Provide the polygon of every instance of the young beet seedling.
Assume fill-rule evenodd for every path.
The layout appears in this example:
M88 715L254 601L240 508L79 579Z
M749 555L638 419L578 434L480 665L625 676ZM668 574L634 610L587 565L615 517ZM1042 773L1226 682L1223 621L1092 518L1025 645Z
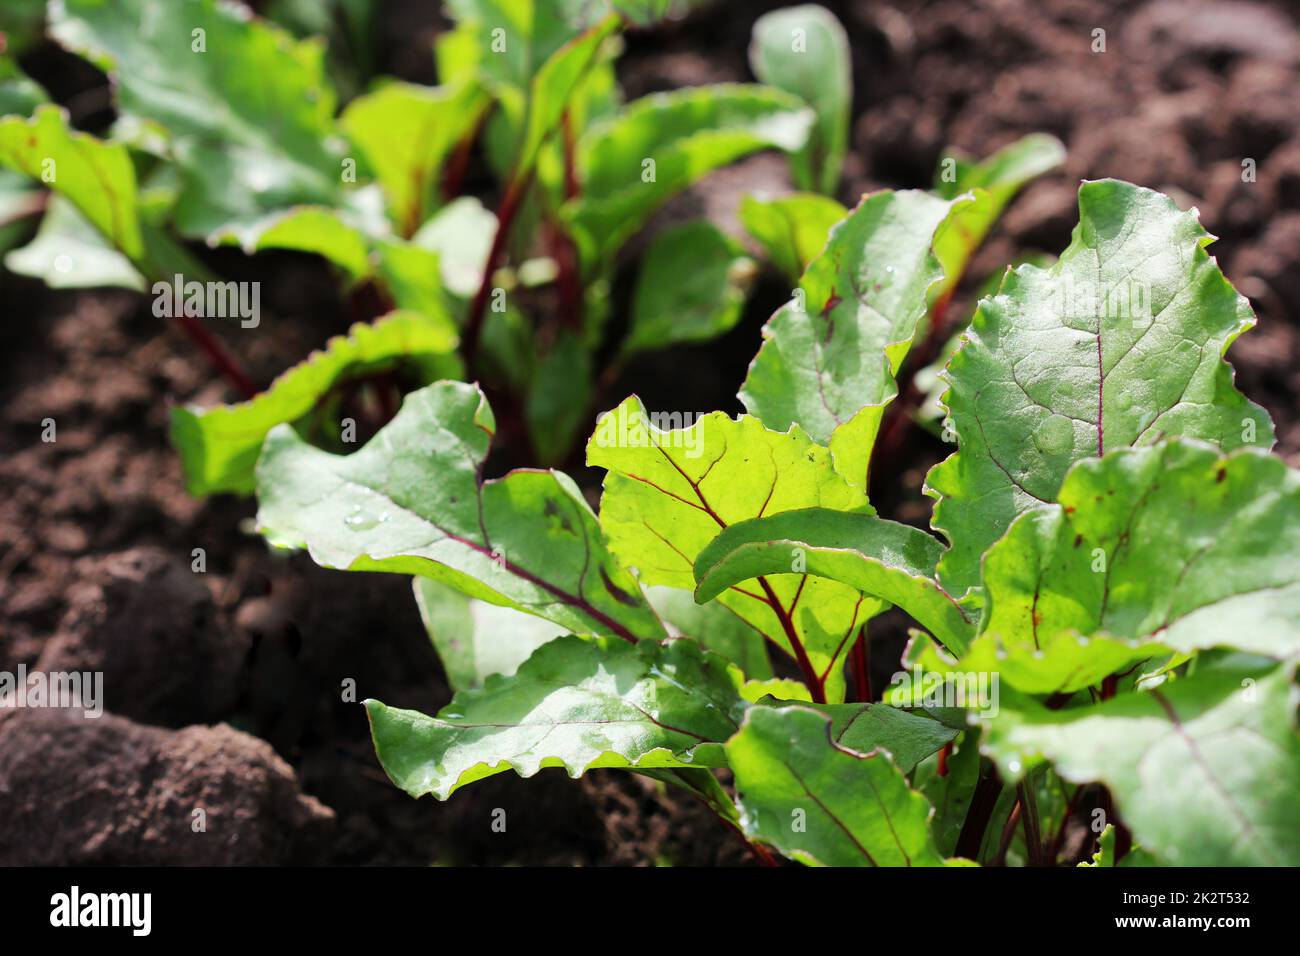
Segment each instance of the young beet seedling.
M1237 391L1223 353L1254 317L1204 249L1212 237L1165 195L1113 180L1083 183L1074 240L1052 267L1018 266L981 305L947 369L944 402L959 450L929 473L938 537L879 517L866 496L866 472L896 372L944 276L945 225L971 201L889 191L864 198L805 270L796 297L773 317L741 393L748 415L709 414L688 429L657 430L635 396L598 421L587 460L607 471L598 517L564 474L524 470L482 483L478 470L495 430L491 409L475 386L443 381L412 394L377 439L346 458L311 447L286 425L271 430L258 465L259 526L274 545L305 548L326 567L416 574L424 613L444 626L467 617L438 584L495 606L494 616L463 626L447 669L464 687L436 718L367 702L377 753L390 777L408 793L443 798L490 773L623 767L689 789L754 843L801 862L835 865L937 865L949 863L1300 864L1300 761L1294 681L1300 630L1300 476L1271 454L1269 417ZM898 676L880 702L845 703L844 659L866 621L893 604L919 625ZM791 658L801 679L774 679L756 635ZM728 767L735 793L714 777Z
M271 425L290 421L321 443L340 448L339 408L361 388L377 397L381 423L405 390L469 372L495 396L513 446L530 446L543 462L565 458L595 406L594 356L611 345L623 356L720 335L738 321L752 264L736 243L707 222L692 222L661 238L643 264L635 319L624 344L607 342L608 293L618 252L663 203L711 171L761 149L784 149L801 170L812 168L805 152L815 122L822 136L842 139L847 116L818 117L819 107L782 88L781 58L769 58L774 85L728 84L685 89L624 104L612 69L625 22L645 23L663 14L660 3L450 5L456 27L438 39L439 87L384 80L340 108L320 41L294 39L279 27L212 0L182 2L69 0L50 8L50 37L110 73L119 117L109 142L80 134L7 59L0 66L10 116L0 119L0 161L56 193L33 246L10 255L9 264L57 285L119 285L142 290L175 280L214 282L181 242L299 251L326 258L338 271L361 323L261 393L192 308L172 314L247 402L237 406L176 410L173 431L192 493L250 492L256 454ZM475 145L501 186L496 213L460 193ZM685 257L711 267L688 289L667 281ZM838 180L840 153L817 150L820 183ZM819 8L810 8L822 30L813 42L829 46L838 24ZM146 32L121 29L132 21L151 23Z

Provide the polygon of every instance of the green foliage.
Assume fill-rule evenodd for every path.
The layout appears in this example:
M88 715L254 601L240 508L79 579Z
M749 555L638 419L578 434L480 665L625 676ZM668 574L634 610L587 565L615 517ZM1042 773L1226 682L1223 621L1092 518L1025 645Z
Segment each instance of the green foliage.
M816 112L816 122L805 146L796 156L792 167L798 188L833 195L839 182L840 169L847 146L852 94L852 70L848 38L837 18L822 6L810 4L769 12L755 21L749 56L754 74L763 82L800 96Z
M310 428L312 415L330 393L350 378L399 367L414 379L426 383L457 373L458 364L454 356L455 330L446 317L439 323L419 314L396 312L372 324L357 323L346 336L333 337L325 347L281 375L269 388L248 402L205 409L178 407L172 410L171 438L184 463L190 494L205 495L221 492L250 493L254 487L254 471L263 441L274 426L288 423Z
M1224 353L1255 318L1204 249L1213 237L1166 196L1124 182L1084 182L1073 241L1054 264L1008 270L944 360L942 406L959 449L928 476L936 535L881 517L866 494L878 434L915 341L928 362L950 332L944 313L976 250L1015 193L1063 159L1056 139L1031 135L979 161L943 156L933 192L882 190L847 210L833 199L847 140L852 74L843 28L820 6L780 9L755 23L751 62L760 83L661 92L624 105L613 67L625 22L650 23L670 11L662 1L451 0L433 88L373 77L372 62L328 62L317 29L352 44L370 28L361 7L339 0L336 18L292 1L270 9L292 32L214 0L68 0L50 7L51 35L111 73L119 121L106 139L78 132L8 58L0 61L0 206L16 220L46 210L34 239L5 262L54 286L100 284L142 289L159 278L208 276L183 239L310 253L331 262L361 320L243 404L174 410L171 430L193 494L257 493L259 531L277 548L304 549L323 567L410 575L419 612L457 694L435 717L366 702L377 754L398 787L440 799L492 773L620 767L689 791L752 842L811 865L1075 864L1300 864L1296 666L1300 658L1300 475L1272 455L1269 417L1237 391ZM609 396L612 373L648 350L706 341L737 327L757 263L713 223L688 221L628 246L666 201L726 164L767 148L788 154L799 193L741 202L740 219L768 263L798 287L767 323L739 396L746 414L650 413L638 398ZM893 606L919 625L889 688L869 688L870 619ZM605 472L600 505L562 471L497 468L500 461L568 462L598 408L586 463ZM613 281L634 274L629 315L611 320ZM358 395L377 410L360 439L343 409ZM1109 825L1100 840L1064 841L1099 810ZM483 160L469 180L496 204L463 194L466 164ZM646 250L631 271L618 261L625 248Z
M753 270L753 261L744 255L739 245L708 222L697 221L659 232L644 256L632 303L631 328L621 347L625 354L677 344L711 339L731 329L740 318L748 282Z
M650 95L630 104L615 117L599 125L585 136L579 146L579 167L583 185L582 196L570 204L569 217L574 233L589 263L606 262L624 241L642 226L664 201L718 168L759 150L775 148L790 151L799 149L806 139L814 117L795 96L774 88L750 85L726 84Z
M931 470L926 487L937 500L933 523L953 544L939 566L940 580L955 595L978 585L980 557L1020 513L1055 500L1067 469L1083 458L1173 435L1206 439L1229 449L1248 444L1270 447L1273 429L1266 413L1239 393L1223 354L1236 337L1255 322L1247 300L1233 289L1204 248L1211 240L1192 212L1182 212L1168 197L1127 183L1108 180L1085 183L1079 190L1080 221L1070 246L1049 270L1025 264L1007 274L997 295L982 302L963 344L948 365L944 401L961 446L959 452Z

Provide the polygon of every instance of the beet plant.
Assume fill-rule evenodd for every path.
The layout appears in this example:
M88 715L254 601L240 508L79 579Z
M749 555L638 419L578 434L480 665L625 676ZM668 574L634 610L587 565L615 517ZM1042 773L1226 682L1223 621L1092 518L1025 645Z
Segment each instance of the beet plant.
M1105 865L1292 864L1300 861L1295 667L1300 646L1300 477L1271 454L1271 420L1237 390L1223 354L1254 316L1204 249L1213 237L1166 196L1123 181L1084 182L1073 241L1053 265L1009 268L995 294L983 299L944 372L946 423L958 450L928 474L937 535L878 516L865 492L881 421L909 346L945 283L944 257L987 191L947 199L910 191L870 194L845 216L804 271L794 298L771 318L740 395L748 414L713 413L669 429L633 396L598 420L586 459L606 472L598 514L563 473L525 470L483 482L480 469L494 434L492 410L476 386L445 381L410 394L394 420L358 453L341 457L311 446L287 426L271 430L258 466L259 525L272 544L306 549L326 567L414 574L425 616L461 690L436 717L366 702L378 757L398 787L441 799L492 773L620 767L689 789L749 839L759 855L827 865L935 865L954 862ZM874 616L894 605L918 625L891 686L849 693L845 663ZM796 676L773 676L766 649L788 659Z

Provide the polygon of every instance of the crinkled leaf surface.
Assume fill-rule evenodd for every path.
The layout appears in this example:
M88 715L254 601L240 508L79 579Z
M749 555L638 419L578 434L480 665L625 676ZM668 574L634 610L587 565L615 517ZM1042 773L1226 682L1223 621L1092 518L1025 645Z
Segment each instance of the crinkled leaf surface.
M736 243L708 221L695 221L659 232L643 256L633 297L631 327L622 347L625 354L666 347L676 343L705 341L729 331L740 318L753 265Z
M864 494L844 481L831 467L829 451L813 443L798 427L784 433L771 431L750 415L734 419L718 411L699 419L690 427L660 430L654 424L635 395L601 418L587 447L587 464L607 468L599 518L614 552L628 565L638 568L644 582L693 590L695 557L719 532L735 522L797 508L821 506L848 512L872 513ZM828 579L788 573L761 580L754 588L732 587L717 598L789 653L797 654L786 631L792 628L819 676L827 683L828 700L842 693L842 669L850 636L881 606L852 588Z
M813 3L768 12L755 21L749 53L750 66L758 80L799 96L814 109L817 117L806 147L796 155L793 167L797 187L829 194L835 193L847 144L853 90L850 45L843 27L830 11Z
M173 155L183 174L184 186L175 214L176 225L187 235L208 236L223 227L258 219L268 212L299 204L337 205L342 193L342 153L334 133L335 96L326 76L323 44L316 40L298 41L274 25L249 16L239 7L207 0L179 3L172 0L62 0L50 7L50 32L62 45L89 58L113 76L120 111L138 119L159 123L169 134Z
M962 652L974 634L974 617L941 589L935 577L935 567L943 549L941 543L921 530L866 514L849 514L819 507L785 512L732 524L699 553L694 568L697 600L708 601L726 589L759 576L787 572L797 566L811 575L839 581L866 595L898 605L926 627L950 650Z
M399 414L363 448L347 456L333 455L308 445L289 425L276 426L267 436L257 470L258 527L274 546L306 548L320 565L334 568L421 574L454 586L470 596L536 614L578 633L615 634L629 639L664 636L662 626L642 596L638 582L607 551L597 520L573 481L559 472L517 470L498 480L481 482L479 473L495 428L491 410L476 385L442 381L407 395Z
M446 585L426 577L416 576L412 580L417 607L428 636L435 646L453 691L481 687L487 678L492 674L511 675L540 646L562 635L562 629L547 620L509 608L473 599Z
M455 374L459 364L453 354L457 339L454 327L446 316L439 321L408 312L396 312L374 323L356 323L346 336L335 336L325 346L279 376L266 390L247 402L208 408L177 407L172 410L171 438L180 455L186 474L189 493L199 496L222 492L249 494L255 489L255 465L266 434L276 425L296 422L313 409L335 386L346 379L406 362L423 377Z
M1296 726L1297 689L1294 685L1295 661L1261 666L1259 659L1238 657L1199 667L1193 676L1168 682L1150 691L1119 696L1096 706L1054 712L1023 699L988 723L985 751L997 760L1005 779L1014 779L1037 760L1049 760L1062 778L1075 783L1101 781L1113 792L1121 818L1144 848L1166 865L1300 865L1300 804L1293 797L1300 785L1300 739Z
M569 209L571 225L589 262L601 261L613 254L626 238L635 233L662 203L717 168L758 150L776 148L792 152L804 144L813 120L812 112L792 95L773 88L754 85L726 84L653 94L634 101L614 118L590 130L579 143L579 166L583 179L583 194Z
M832 231L823 251L805 270L796 297L776 312L763 328L763 341L739 394L744 406L771 428L783 431L795 422L820 444L830 444L843 475L865 485L870 452L884 407L897 393L894 376L927 309L927 292L942 274L930 246L953 204L921 191L884 191L867 196Z
M978 656L991 664L992 648L1023 660L1031 650L1045 652L1044 665L1012 682L1032 692L1072 691L1096 682L1130 662L1175 651L1186 653L1222 645L1282 659L1300 654L1300 488L1300 475L1272 456L1246 449L1226 455L1202 443L1177 440L1142 449L1122 449L1072 468L1061 488L1058 505L1037 509L1019 518L983 559L986 606ZM1125 640L1079 641L1096 635Z
M736 731L746 704L739 696L740 674L724 660L685 640L631 644L612 638L583 639L568 635L541 646L511 677L490 676L481 689L462 691L435 718L372 701L367 702L376 751L391 780L414 797L429 793L443 800L461 786L508 769L529 777L546 767L564 767L573 778L596 767L680 768L725 766L721 744Z
M1172 434L1205 439L1229 449L1253 442L1264 448L1271 444L1273 429L1266 413L1238 392L1223 352L1255 320L1246 299L1235 292L1204 248L1213 238L1201 228L1194 212L1184 212L1160 193L1118 181L1087 182L1079 190L1080 220L1070 246L1050 270L1023 265L1007 274L999 294L982 302L964 342L948 366L945 399L961 450L931 470L926 486L936 501L933 524L953 545L939 566L940 579L953 594L978 584L979 558L1021 512L1054 501L1067 470L1077 460Z
M798 193L771 199L764 199L749 195L743 197L739 211L741 223L776 267L796 282L810 263L819 255L825 246L832 227L848 215L850 211L835 199L812 193Z
M16 116L0 118L0 162L37 180L67 198L87 220L129 258L138 259L144 252L137 212L137 194L135 172L126 148L71 129L66 114L59 106L40 106L30 120Z
M923 796L909 788L905 777L883 750L865 754L846 749L832 739L832 725L827 716L801 706L779 708L754 706L749 711L739 733L727 742L726 756L734 774L743 830L751 839L770 844L784 854L807 864L833 866L942 865L943 861L927 828L931 807Z

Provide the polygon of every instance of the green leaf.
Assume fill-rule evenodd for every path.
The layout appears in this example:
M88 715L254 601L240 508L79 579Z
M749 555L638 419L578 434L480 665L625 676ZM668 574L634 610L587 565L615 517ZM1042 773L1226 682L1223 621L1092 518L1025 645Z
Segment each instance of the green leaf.
M853 89L850 47L844 28L831 12L818 5L810 4L770 11L755 22L749 53L751 68L760 81L798 95L815 110L817 119L804 150L796 156L793 168L797 188L833 194L836 190L847 145Z
M680 342L703 342L727 332L739 321L754 265L735 242L710 223L702 220L667 229L657 234L643 257L633 297L631 327L621 349L626 354L667 347Z
M121 113L160 124L169 134L174 159L183 172L184 186L174 219L184 234L205 237L225 227L257 220L269 212L300 204L338 205L342 192L342 153L333 145L335 96L325 74L323 43L317 40L298 41L276 26L249 16L238 7L210 0L177 3L172 0L65 0L50 7L50 34L66 47L90 59L112 76Z
M593 394L592 356L577 337L566 331L558 336L545 353L538 358L528 388L524 412L534 450L541 464L553 464L563 461L572 450L584 425L589 419Z
M1098 848L1093 854L1090 862L1080 862L1077 867L1116 867L1115 854L1115 845L1117 832L1113 824L1107 823L1097 840Z
M1140 843L1163 864L1185 866L1300 865L1300 802L1279 796L1300 788L1300 738L1296 726L1295 660L1262 668L1258 660L1239 655L1211 666L1201 665L1193 676L1166 683L1150 691L1119 696L1096 706L1054 712L1024 699L988 723L985 751L997 761L1005 779L1015 779L1038 761L1049 760L1062 778L1075 783L1103 782L1114 796L1120 817Z
M863 493L847 484L831 467L829 451L814 444L798 427L786 433L771 431L749 415L734 420L719 411L702 417L687 427L661 429L654 423L686 425L680 415L651 419L636 396L600 418L587 448L587 464L607 469L599 518L615 554L639 572L644 583L694 590L694 561L707 544L726 526L755 517L818 505L847 512L872 513ZM828 579L789 573L763 580L756 590L734 586L717 598L796 659L802 647L831 700L843 694L842 671L850 635L880 607L880 602L863 598L854 589Z
M848 215L850 211L835 199L812 193L799 193L767 200L748 195L742 198L739 215L742 225L759 244L772 263L794 282L798 281L806 268L825 248L831 228Z
M88 221L128 257L135 261L142 255L143 247L136 207L137 200L135 170L125 147L101 141L88 134L72 131L63 108L49 105L39 107L30 120L17 116L0 118L0 162L42 183L68 199Z
M453 691L481 687L491 674L513 675L537 648L561 635L561 631L555 624L533 615L470 598L439 582L423 577L413 577L412 583L418 609L425 628L438 654Z
M849 514L821 507L785 512L732 524L720 533L699 553L694 566L697 601L707 601L733 586L762 575L789 573L793 567L810 575L842 582L862 594L898 605L929 630L948 648L959 653L965 649L975 630L970 616L937 582L934 570L943 548L935 538L916 528L864 514Z
M924 797L909 788L906 779L883 750L866 755L839 746L831 737L831 721L825 716L801 706L779 708L752 706L739 732L727 742L726 755L734 774L743 830L749 838L770 844L787 856L808 864L833 866L942 865L943 861L930 835L927 822L932 809Z
M880 749L887 750L895 766L903 773L909 773L922 761L955 739L960 731L922 713L914 713L882 703L807 705L831 718L831 739L841 747L865 754Z
M721 603L697 604L690 592L663 586L647 587L647 598L667 627L670 635L687 637L736 664L752 684L772 678L773 673L764 636L749 623ZM770 688L763 693L775 693L776 689Z
M541 646L511 677L491 676L481 689L460 691L438 717L390 708L374 700L366 702L376 751L391 780L413 797L429 793L443 801L461 786L509 769L526 778L546 767L564 767L573 778L594 767L703 768L724 766L722 743L735 732L746 704L739 698L740 674L721 658L703 651L692 641L627 643L613 638L583 639L568 635Z
M996 664L993 646L1025 662L1027 673L1004 677L1034 693L1077 690L1144 658L1224 646L1279 658L1300 656L1300 568L1293 559L1300 550L1300 475L1264 452L1245 449L1226 455L1202 443L1177 440L1142 449L1122 449L1075 465L1061 486L1058 505L1040 508L1021 516L987 553L982 566L986 605L980 640L982 664ZM1080 638L1105 638L1081 644Z
M376 177L386 196L390 218L406 236L414 233L428 215L441 166L456 144L477 126L489 102L483 90L474 83L432 88L394 81L349 103L339 122Z
M308 445L287 425L276 426L267 436L257 470L260 530L275 547L306 548L319 565L335 568L423 575L450 585L472 597L535 614L574 632L617 635L629 639L663 636L662 626L645 602L637 582L607 551L597 520L573 480L555 471L521 470L481 484L479 475L496 424L479 388L459 382L441 382L408 394L398 415L361 449L349 455L333 455Z
M938 758L930 758L919 765L913 776L913 784L936 808L929 824L936 843L942 855L949 856L955 853L957 842L979 779L980 763L977 729L969 727L958 739L946 763L946 774L940 776Z
M795 298L775 313L763 328L763 342L740 391L740 399L767 427L783 431L796 422L817 442L831 446L841 473L864 488L870 453L885 405L898 393L894 377L926 312L926 293L942 275L930 246L953 204L920 191L884 191L867 196L832 232L823 252L807 266Z
M948 366L945 399L961 450L930 471L926 492L938 499L932 523L953 545L939 566L940 580L954 595L978 584L979 557L1022 512L1054 501L1067 469L1079 459L1173 435L1203 438L1229 449L1252 443L1268 448L1273 432L1267 414L1235 390L1232 369L1221 357L1233 340L1255 322L1247 300L1233 289L1203 248L1212 240L1191 212L1181 212L1168 197L1127 183L1107 180L1085 183L1079 190L1080 221L1070 246L1050 270L1023 265L1006 275L999 295L982 301L962 346Z
M239 245L247 255L269 249L287 250L319 255L344 269L354 282L370 276L373 270L369 258L370 241L360 223L352 216L343 211L319 206L295 206L222 231L219 238L222 244Z
M255 466L266 435L276 425L299 422L340 382L404 362L423 370L420 377L455 372L457 364L453 354L457 338L448 318L440 322L412 313L398 311L372 324L356 323L345 336L335 336L325 346L279 376L266 390L247 402L204 409L178 406L172 410L171 439L180 455L187 478L187 488L192 495L200 496L223 492L250 494L255 488Z
M464 298L472 296L481 284L483 271L497 227L497 217L475 197L461 197L446 205L425 223L411 240L414 245L438 254L443 282L448 291Z
M578 163L583 179L583 195L568 208L569 221L587 262L603 262L613 255L626 239L639 230L662 203L718 168L761 149L798 150L806 140L813 116L795 97L776 89L754 85L723 84L655 94L634 101L612 119L597 125L579 142Z
M49 102L49 97L42 87L22 72L11 55L0 53L0 115L17 115L30 116L40 105ZM12 32L13 20L6 24L5 34L8 42L12 44ZM38 25L42 15L38 11L36 18ZM12 16L11 10L5 12Z
M1055 137L1045 134L1029 134L980 161L971 161L955 154L942 158L935 185L937 195L950 200L969 192L974 192L975 201L958 207L954 210L951 223L936 240L935 251L944 272L944 278L931 293L932 302L946 300L964 274L969 261L1007 204L1025 184L1062 164L1065 158L1064 146ZM944 175L950 161L951 177Z
M601 47L607 39L619 30L622 21L616 16L610 16L558 49L547 58L531 81L522 139L514 166L513 178L518 181L533 168L542 145L559 126L570 97L596 63Z
M105 237L69 202L60 195L55 195L50 200L35 238L24 247L9 252L4 259L5 267L15 273L41 279L52 288L121 287L143 292L146 287L145 279L127 258L110 245Z

